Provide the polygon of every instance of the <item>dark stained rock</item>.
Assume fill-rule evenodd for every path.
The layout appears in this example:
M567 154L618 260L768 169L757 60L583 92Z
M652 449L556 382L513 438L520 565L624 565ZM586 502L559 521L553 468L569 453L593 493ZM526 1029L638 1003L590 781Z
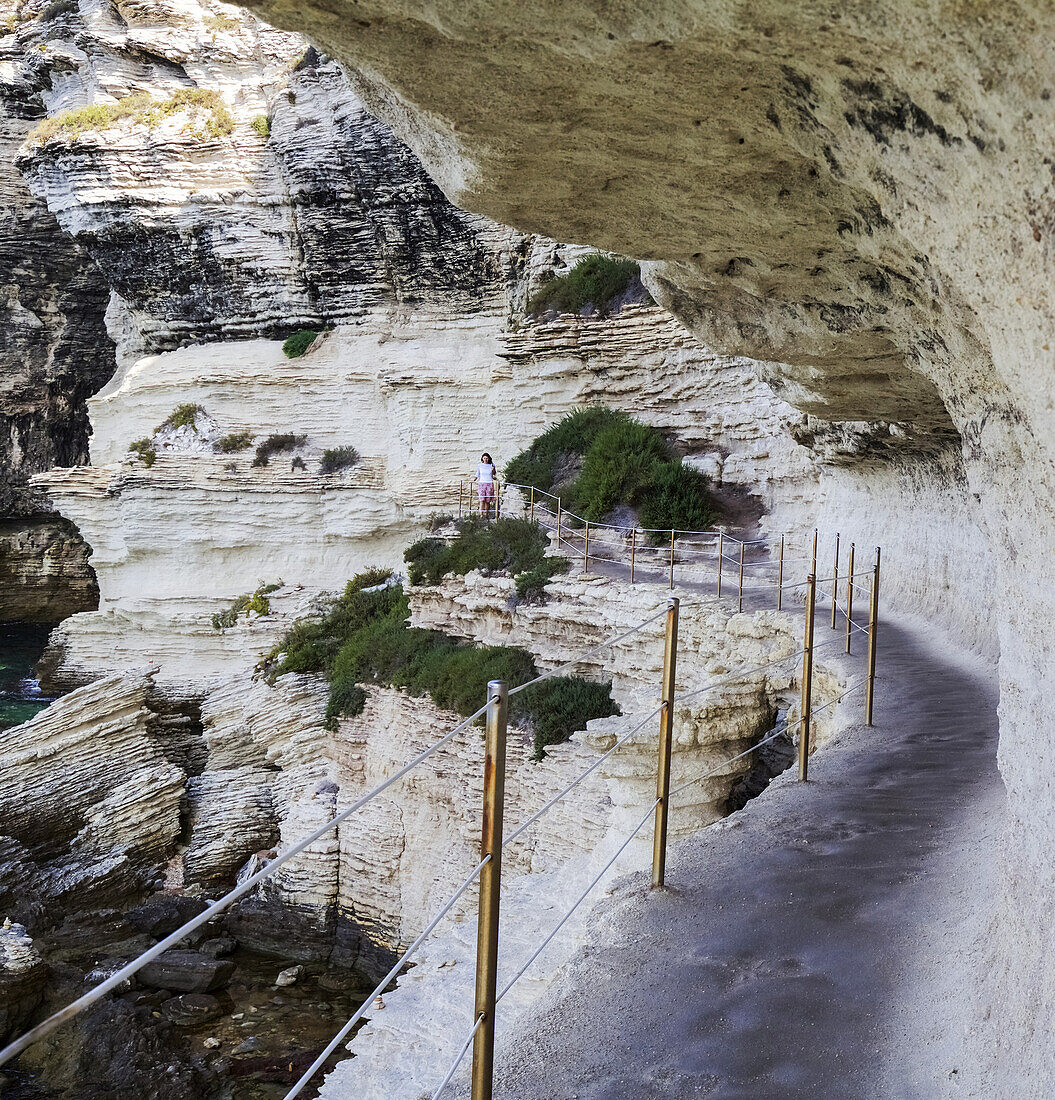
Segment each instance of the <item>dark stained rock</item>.
M184 895L170 894L158 894L148 900L128 913L125 918L139 931L160 939L168 935L204 911L206 907L204 900Z
M221 936L205 940L198 948L199 952L213 958L220 958L230 955L238 946L237 942L231 936Z
M232 961L215 959L194 951L180 950L169 950L140 970L137 976L140 984L154 988L164 988L178 992L195 993L204 993L224 987L229 981L235 970L235 965Z
M211 1021L222 1015L223 1010L217 998L208 994L196 993L186 993L171 998L165 1001L161 1008L163 1015L175 1024L184 1025L193 1025Z

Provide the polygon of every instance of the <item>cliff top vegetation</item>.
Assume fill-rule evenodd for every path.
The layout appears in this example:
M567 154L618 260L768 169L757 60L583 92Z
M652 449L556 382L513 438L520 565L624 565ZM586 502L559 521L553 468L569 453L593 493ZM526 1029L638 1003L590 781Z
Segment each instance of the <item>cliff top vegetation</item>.
M569 563L564 557L546 557L547 537L539 524L524 519L509 517L490 523L478 517L469 517L453 522L458 534L451 540L427 537L411 545L403 554L411 584L437 584L448 574L462 575L476 569L485 573L506 572L514 575L518 597L526 602L543 602L545 585L555 575L568 571Z
M539 675L532 654L518 647L474 645L439 631L409 627L409 606L402 585L387 583L388 570L369 570L354 577L323 618L297 622L264 662L269 681L289 672L325 674L331 686L326 719L332 729L341 716L351 717L362 712L370 683L399 688L414 696L428 695L439 706L469 716L485 701L488 681L500 678L515 686ZM535 759L542 759L544 746L564 741L589 720L620 713L611 696L611 683L597 683L577 677L553 677L522 691L511 700L510 721L533 731Z
M635 261L598 253L581 257L568 272L544 281L529 299L526 311L528 315L537 317L549 313L578 313L593 311L604 317L626 301L651 302L651 297L641 284L639 264Z
M148 93L135 93L111 103L96 103L63 111L41 122L28 136L28 140L41 144L59 136L75 139L84 132L104 130L127 118L152 130L168 117L182 111L203 111L209 113L204 125L204 134L215 138L232 133L235 126L235 119L219 92L213 89L189 87L179 89L166 99L156 99ZM196 133L200 133L195 127L189 127Z
M601 522L621 505L635 509L641 526L655 529L704 530L714 523L717 513L704 474L684 464L670 441L657 429L640 423L623 411L591 406L567 414L506 465L505 480L560 495L565 508L590 522Z

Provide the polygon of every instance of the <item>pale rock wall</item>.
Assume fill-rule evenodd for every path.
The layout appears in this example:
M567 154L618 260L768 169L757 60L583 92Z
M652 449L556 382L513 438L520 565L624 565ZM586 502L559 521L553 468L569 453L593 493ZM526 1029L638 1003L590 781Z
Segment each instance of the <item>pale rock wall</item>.
M7 908L47 899L54 908L67 897L79 903L88 898L118 898L153 882L174 849L180 833L180 808L186 776L182 768L168 759L156 727L156 716L149 704L152 672L148 669L102 679L62 698L29 721L6 731L0 754L0 833L7 843L9 854L31 871L4 896Z

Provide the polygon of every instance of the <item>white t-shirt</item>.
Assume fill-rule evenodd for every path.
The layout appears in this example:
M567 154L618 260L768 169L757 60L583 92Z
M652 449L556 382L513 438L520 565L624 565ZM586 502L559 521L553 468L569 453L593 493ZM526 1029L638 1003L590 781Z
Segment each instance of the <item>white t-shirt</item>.
M493 473L494 469L493 465L480 462L478 466L477 476L477 480L482 483L493 483L494 479Z

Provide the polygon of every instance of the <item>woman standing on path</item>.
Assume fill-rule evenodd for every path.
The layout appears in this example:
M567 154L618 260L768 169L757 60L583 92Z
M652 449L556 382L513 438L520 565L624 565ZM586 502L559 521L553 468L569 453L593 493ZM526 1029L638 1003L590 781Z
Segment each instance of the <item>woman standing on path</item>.
M497 478L497 471L490 454L484 452L481 457L476 476L481 513L486 518L490 512L491 506L495 497L495 482Z

